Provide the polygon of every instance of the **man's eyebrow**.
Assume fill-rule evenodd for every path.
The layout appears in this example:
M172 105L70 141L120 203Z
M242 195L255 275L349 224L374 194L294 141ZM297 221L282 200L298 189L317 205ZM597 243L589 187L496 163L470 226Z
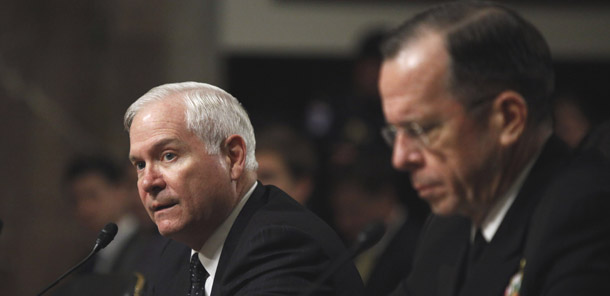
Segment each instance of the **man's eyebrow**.
M418 120L411 118L407 118L409 119L402 119L393 124L390 124L396 127L401 127L411 125L414 123L418 124Z
M150 150L154 153L166 146L174 143L178 143L180 142L178 139L174 138L164 138L153 144ZM129 155L129 159L132 163L138 160L138 158L132 155Z

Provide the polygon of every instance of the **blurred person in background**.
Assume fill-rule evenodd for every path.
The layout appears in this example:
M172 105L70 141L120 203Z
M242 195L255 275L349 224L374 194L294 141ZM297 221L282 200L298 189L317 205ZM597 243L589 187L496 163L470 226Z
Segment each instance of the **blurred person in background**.
M329 196L333 211L334 225L349 246L355 241L358 235L368 224L381 220L386 226L386 232L380 241L370 249L365 251L354 259L357 268L365 284L365 295L385 295L392 291L402 279L406 277L410 271L414 252L420 230L423 223L422 215L411 215L411 210L399 196L395 183L396 173L392 171L391 167L385 158L375 156L381 154L369 151L369 153L359 155L352 163L336 167L333 171L330 181L332 188Z
M575 153L592 152L599 153L604 157L610 159L610 122L607 109L595 106L595 99L601 98L602 94L593 87L583 87L585 86L572 89L561 89L556 92L553 103L554 128L558 137L568 144L568 145Z
M567 144L572 149L576 149L595 124L595 119L592 117L587 104L587 99L573 91L560 91L555 94L553 104L554 128L556 135Z
M271 184L276 186L284 191L301 204L308 205L310 198L315 186L316 176L318 161L313 145L308 139L296 133L296 131L287 125L281 125L279 124L270 126L257 133L257 141L256 158L259 164L257 172L259 180L264 184Z
M129 182L125 177L123 169L109 157L101 155L75 157L66 167L63 183L67 194L72 202L75 216L89 229L94 237L107 223L112 222L116 223L119 230L112 243L98 253L92 260L92 265L83 269L96 273L126 273L139 272L146 273L148 268L148 257L155 247L155 242L159 237L155 229L151 229L148 223L144 225L135 213L134 202L138 202L138 197L132 193L136 183Z
M65 281L54 291L54 295L118 295L131 294L144 285L150 276L151 264L150 258L162 247L162 238L150 222L143 222L138 216L142 210L138 197L134 193L135 182L125 172L125 168L106 155L98 154L94 155L83 155L73 158L66 166L62 182L63 188L73 207L73 214L91 233L94 238L106 224L112 222L118 225L118 231L111 243L101 250L77 270L77 274ZM136 203L140 208L135 208Z
M342 93L312 99L305 111L305 125L307 133L320 141L323 148L324 157L331 155L343 155L347 157L356 152L358 146L366 146L384 143L377 131L384 123L377 84L381 60L380 44L385 32L382 28L371 28L359 38L356 50L356 54L350 66L350 81ZM339 159L331 161L342 161Z

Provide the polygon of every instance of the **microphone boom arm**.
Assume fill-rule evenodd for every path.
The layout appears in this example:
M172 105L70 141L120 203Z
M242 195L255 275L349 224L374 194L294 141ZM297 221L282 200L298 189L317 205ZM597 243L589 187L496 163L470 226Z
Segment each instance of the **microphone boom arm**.
M37 296L41 296L42 295L56 285L63 279L75 270L81 266L90 259L93 255L97 253L97 244L92 251L80 262L62 275L46 288L38 294L37 295Z
M342 255L331 262L325 272L321 274L313 284L300 295L307 296L312 295L318 289L341 267L347 262L363 251L371 247L378 242L383 236L385 232L385 224L380 221L376 221L367 225L359 234L354 244L345 252Z
M91 252L80 262L62 275L41 292L36 295L40 296L49 290L59 283L59 282L85 263L99 251L108 245L114 238L118 231L117 225L113 223L108 223L99 233L94 246Z

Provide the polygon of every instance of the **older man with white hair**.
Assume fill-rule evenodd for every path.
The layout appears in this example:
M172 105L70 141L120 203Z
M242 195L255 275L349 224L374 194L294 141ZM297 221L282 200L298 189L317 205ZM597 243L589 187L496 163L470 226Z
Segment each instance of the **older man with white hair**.
M159 86L151 90L131 105L125 115L125 126L130 136L130 159L138 173L138 188L142 203L162 235L171 238L158 258L158 272L149 280L148 291L150 295L293 295L311 285L332 259L342 253L345 247L330 227L275 186L264 186L257 181L254 132L246 111L234 97L217 87L202 83L186 82ZM359 295L363 284L352 264L348 264L321 288L318 293L332 295Z

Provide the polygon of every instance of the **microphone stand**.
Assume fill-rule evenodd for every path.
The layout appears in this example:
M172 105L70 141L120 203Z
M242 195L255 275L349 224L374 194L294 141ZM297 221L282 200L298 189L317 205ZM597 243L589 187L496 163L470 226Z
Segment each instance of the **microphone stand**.
M64 278L81 266L86 262L94 255L99 251L108 245L114 238L118 231L118 227L113 223L108 223L100 232L93 248L91 252L80 262L62 275L36 296L40 296L52 288L60 282Z
M63 279L86 262L95 254L99 251L96 244L96 247L80 262L62 275L46 288L38 294L36 296L40 296L52 288L56 285Z
M349 248L348 251L343 253L340 257L336 258L322 274L318 277L316 281L300 294L302 296L308 296L313 294L318 289L341 267L347 262L361 252L371 247L379 241L385 232L385 225L378 220L367 225L363 231L358 236L356 243Z

